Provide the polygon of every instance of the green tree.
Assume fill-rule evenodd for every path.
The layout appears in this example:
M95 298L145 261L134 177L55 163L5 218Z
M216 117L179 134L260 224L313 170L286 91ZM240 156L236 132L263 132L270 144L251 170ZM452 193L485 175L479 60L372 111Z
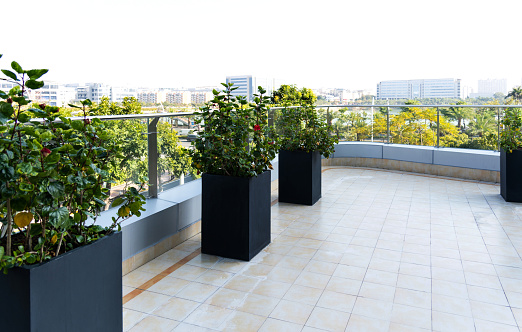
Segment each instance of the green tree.
M522 100L522 86L517 86L519 87L515 87L507 94L506 98L512 98L516 103L520 103Z
M465 127L464 121L472 117L472 113L473 113L470 108L460 107L450 107L450 108L446 110L446 109L442 110L441 113L446 116L453 120L457 121L457 127L460 131L461 130ZM459 101L455 104L458 105L466 105L466 101Z
M291 105L296 106L310 106L315 104L317 100L316 96L311 89L307 88L298 89L295 85L281 85L278 90L274 91L271 98L273 103L275 104L287 106Z

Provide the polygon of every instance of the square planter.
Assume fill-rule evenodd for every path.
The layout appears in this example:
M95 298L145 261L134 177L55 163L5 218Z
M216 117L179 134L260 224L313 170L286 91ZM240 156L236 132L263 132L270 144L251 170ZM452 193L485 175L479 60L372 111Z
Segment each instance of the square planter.
M1 331L76 331L123 331L122 302L122 233L119 232L103 238L91 244L70 251L42 264L12 268L7 275L0 273L0 316L2 320Z
M271 190L271 176L269 170L255 177L247 178L208 174L203 174L202 181L202 253L247 261L251 259L271 242L271 204L270 200Z
M513 150L512 153L507 153L503 150L501 150L500 157L500 167L501 189L501 196L508 202L522 202L522 150Z
M310 152L302 151L293 151L281 150L279 154L279 196L278 201L281 202L308 205L314 205L321 197L321 154L317 151Z

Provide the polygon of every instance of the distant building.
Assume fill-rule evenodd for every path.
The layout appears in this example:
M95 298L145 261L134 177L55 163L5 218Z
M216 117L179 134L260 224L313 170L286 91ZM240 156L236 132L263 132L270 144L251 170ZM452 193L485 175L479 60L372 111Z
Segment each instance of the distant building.
M192 91L191 94L191 103L198 104L202 104L206 103L211 100L212 100L213 96L213 95L212 91Z
M190 104L191 102L191 92L187 90L180 90L176 91L172 91L166 92L166 101L167 103L176 104Z
M483 80L478 80L478 93L472 93L471 96L475 98L480 97L493 97L495 93L499 92L507 96L507 79L487 79Z
M409 99L432 98L461 98L461 80L449 78L447 79L431 79L409 80L381 81L377 86L377 99Z
M111 87L111 97L112 95L111 101L114 102L119 103L123 102L124 98L129 97L137 97L137 91L135 88L115 87Z
M143 91L145 92L141 92L137 93L137 98L140 103L152 103L154 104L162 102L166 102L166 92L164 91Z
M233 83L235 87L239 88L233 91L232 95L237 96L246 96L248 101L252 101L254 96L253 95L258 93L258 87L260 86L266 90L266 96L270 96L272 92L278 89L281 84L285 84L281 80L271 79L266 78L254 77L251 75L245 75L241 76L226 76L226 83Z
M75 98L76 94L75 88L57 84L53 83L47 83L42 88L34 90L29 90L28 93L29 98L34 102L40 103L44 103L51 106L57 106L61 107L73 102Z

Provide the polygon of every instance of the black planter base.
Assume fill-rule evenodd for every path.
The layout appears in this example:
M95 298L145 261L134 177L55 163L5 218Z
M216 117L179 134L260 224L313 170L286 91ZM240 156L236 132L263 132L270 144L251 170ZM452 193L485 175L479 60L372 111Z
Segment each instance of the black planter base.
M0 305L1 331L51 331L55 332L66 331L123 331L122 302L122 233L120 232L103 238L89 245L75 249L42 264L10 269L7 275L0 273Z
M270 243L271 231L271 222L270 218L271 210L270 198L271 186L270 182L271 178L270 172L266 171L256 177L246 178L207 174L203 174L202 185L202 253L247 261L251 260L259 252Z
M281 150L279 154L279 194L278 201L281 202L308 205L314 205L321 197L321 154L317 151L310 152L302 151L293 151Z
M506 202L522 202L522 150L513 150L512 153L507 153L501 149L500 160L501 193L501 195Z

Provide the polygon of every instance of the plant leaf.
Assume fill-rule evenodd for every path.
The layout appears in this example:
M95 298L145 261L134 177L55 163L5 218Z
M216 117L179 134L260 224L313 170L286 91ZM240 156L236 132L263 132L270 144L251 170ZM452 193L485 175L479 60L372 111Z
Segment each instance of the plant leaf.
M11 65L12 69L16 71L17 73L21 74L25 73L24 72L22 68L16 61L12 61Z
M30 224L34 217L32 213L30 212L19 212L19 213L15 215L14 220L15 224L19 227L21 228L25 227Z
M31 79L25 83L25 86L31 89L38 89L44 86L44 82L42 81L38 81Z
M12 71L1 69L2 73L12 79L16 81L18 81L18 79L15 73L11 72Z
M48 72L48 69L33 69L33 70L26 71L28 75L31 80L36 80L40 78L42 76Z

